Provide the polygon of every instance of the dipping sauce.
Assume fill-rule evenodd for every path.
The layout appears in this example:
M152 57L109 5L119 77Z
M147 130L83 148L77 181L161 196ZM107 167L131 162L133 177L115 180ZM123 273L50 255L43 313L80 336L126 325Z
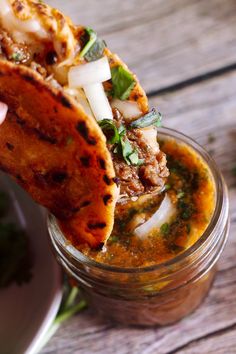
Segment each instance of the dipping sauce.
M108 319L127 325L143 326L164 325L173 323L181 319L198 307L210 289L216 270L216 263L223 249L228 236L229 224L228 218L229 206L227 188L223 178L214 162L204 149L192 140L185 136L173 130L165 128L159 128L159 141L162 149L167 155L170 175L166 184L166 189L160 194L147 194L136 200L124 200L117 205L115 223L111 237L101 250L91 250L87 247L83 247L79 250L71 245L61 231L54 216L49 215L49 231L53 247L60 262L67 273L77 281L83 295L95 312ZM166 197L171 201L172 211L169 215L169 219L147 233L137 233L137 229L145 225L144 220L150 221L162 207Z
M201 236L206 229L211 219L215 205L215 185L210 171L207 165L199 155L189 146L183 143L178 143L173 139L167 139L159 141L161 149L167 156L167 163L170 173L165 189L162 193L156 194L147 194L141 197L131 200L118 203L116 207L116 213L115 222L112 234L105 245L102 250L93 250L85 246L79 248L85 255L100 263L106 263L114 266L125 267L144 267L158 264L165 261L169 260L185 250L196 242ZM170 219L157 228L153 228L146 237L138 237L135 233L135 229L141 224L150 218L158 209L165 196L167 194L173 206L174 212Z

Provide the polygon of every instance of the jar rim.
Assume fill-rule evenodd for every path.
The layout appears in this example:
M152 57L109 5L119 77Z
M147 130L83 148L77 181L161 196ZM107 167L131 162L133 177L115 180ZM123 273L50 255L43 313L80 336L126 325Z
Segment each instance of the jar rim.
M214 180L216 196L215 208L210 221L206 229L198 240L188 248L176 256L164 262L149 266L141 267L122 267L98 262L86 256L72 245L64 236L57 222L57 219L51 214L48 215L48 226L49 234L54 244L55 242L55 234L57 244L65 251L67 255L75 260L80 262L89 267L93 267L102 270L109 271L115 273L131 273L138 274L156 271L171 267L184 261L195 255L197 251L199 251L211 237L215 229L221 222L222 218L227 217L229 205L228 204L228 192L222 175L218 168L216 163L214 160L204 148L193 139L182 133L170 128L162 127L158 129L159 135L175 139L191 147L203 160L207 165ZM225 194L227 198L223 198Z

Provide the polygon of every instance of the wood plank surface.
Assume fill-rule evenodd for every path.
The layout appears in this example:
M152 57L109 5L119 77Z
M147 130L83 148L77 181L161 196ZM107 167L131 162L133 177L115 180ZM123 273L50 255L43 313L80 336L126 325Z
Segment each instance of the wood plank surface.
M91 26L105 39L112 50L118 53L137 74L147 92L161 89L223 67L236 63L236 0L152 0L131 0L127 1L113 0L72 0L68 1L60 0L49 0L50 5L57 6L73 18L75 22Z
M147 91L152 93L149 105L156 106L163 113L165 125L190 135L207 148L214 157L221 169L229 187L231 228L229 241L219 263L219 270L209 295L201 306L192 315L178 323L169 327L145 329L127 328L102 321L89 309L79 314L63 325L40 354L175 354L236 354L236 190L236 178L232 173L232 166L236 166L236 73L231 65L236 63L236 0L131 0L127 1L113 0L71 0L67 2L63 0L50 0L49 3L59 7L79 23L91 26L105 39L113 51L117 52L137 74ZM223 75L217 77L203 76L216 70ZM155 96L153 92L168 88L167 93ZM205 81L199 82L195 77L202 77ZM187 80L186 87L180 85ZM177 84L178 91L172 89Z
M160 354L200 354L231 354L235 353L236 335L236 198L236 178L232 173L232 166L236 164L236 101L235 97L236 87L236 73L232 72L222 77L218 77L174 92L157 97L151 97L151 105L158 106L165 118L165 125L179 130L195 138L213 154L225 177L230 190L230 212L231 224L230 237L225 250L219 262L219 270L209 295L201 306L191 315L180 322L168 327L147 329L127 328L104 322L88 309L63 325L40 354Z

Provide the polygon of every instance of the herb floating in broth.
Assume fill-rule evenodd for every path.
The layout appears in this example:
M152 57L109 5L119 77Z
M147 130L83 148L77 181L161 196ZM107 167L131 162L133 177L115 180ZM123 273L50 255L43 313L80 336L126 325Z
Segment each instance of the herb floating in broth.
M161 121L162 117L161 114L154 109L153 108L150 112L138 119L130 123L130 128L143 128L151 126L161 127Z
M171 172L167 180L163 193L154 193L143 195L136 199L122 200L117 203L116 208L116 214L114 228L106 246L106 251L102 252L81 248L86 255L100 262L123 267L144 267L159 264L171 259L195 243L203 233L208 225L214 209L215 203L215 186L213 182L211 174L203 160L190 148L184 144L177 144L173 139L166 139L159 142L162 147L162 151L167 154L168 165Z
M116 66L111 69L112 82L113 86L112 91L112 96L121 100L125 100L129 98L130 94L136 83L133 77L133 75L121 66Z

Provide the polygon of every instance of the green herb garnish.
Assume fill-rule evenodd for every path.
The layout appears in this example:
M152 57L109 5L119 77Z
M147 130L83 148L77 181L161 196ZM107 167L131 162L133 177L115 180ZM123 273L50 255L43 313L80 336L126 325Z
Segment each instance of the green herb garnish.
M161 114L154 109L151 110L151 111L140 118L134 121L130 124L130 128L144 128L152 125L158 127L162 126L161 125L161 121L162 117Z
M181 199L185 196L185 192L181 191L177 193L177 198L180 199Z
M112 93L113 97L115 97L121 100L125 100L129 98L130 94L136 83L136 82L133 77L133 75L121 66L116 66L111 69L112 82L113 86Z
M118 236L112 235L109 237L109 242L115 243L116 242L119 240Z
M15 61L16 62L20 62L23 58L23 56L21 52L15 52L11 55L10 59Z
M167 190L171 189L171 185L170 184L166 184L165 187L165 191L169 191Z
M132 147L128 138L121 138L120 141L121 152L124 159L128 165L139 165L143 164L144 160L143 159L139 159L137 150Z
M170 225L167 223L165 223L161 225L160 230L162 234L166 236L166 234L167 236L170 230Z
M178 203L178 207L180 211L180 216L183 220L187 220L190 219L194 211L192 205L187 203L181 199L180 199Z
M104 119L98 122L98 123L101 128L106 136L108 140L108 143L112 144L116 144L119 143L121 134L117 128L114 123L111 119Z
M144 160L140 159L139 159L137 150L133 148L129 140L126 136L126 129L124 125L122 125L118 128L117 128L112 120L107 119L103 119L98 123L101 128L106 136L108 140L108 143L113 144L115 145L113 151L113 153L121 155L128 165L139 165L143 164Z
M88 41L83 48L79 55L80 58L83 58L88 52L92 46L93 46L97 39L97 35L96 32L91 29L92 28L87 27L85 30L87 35L89 36L89 40Z
M58 313L51 326L43 338L41 342L37 348L37 352L41 351L42 348L46 345L53 335L54 335L61 325L63 323L70 318L76 314L84 309L87 305L85 301L86 300L81 299L81 297L80 290L76 287L72 287L67 283L69 282L65 282L64 289L63 299L59 310Z
M104 49L106 48L106 44L105 41L97 37L97 33L92 29L88 27L85 30L85 37L88 37L87 43L84 46L82 50L79 55L80 59L81 58L87 59L85 60L89 62L95 61L99 59L103 56Z
M106 44L105 41L99 38L97 38L95 42L87 52L84 56L84 57L88 62L95 61L99 59L103 56L104 49L106 48Z

